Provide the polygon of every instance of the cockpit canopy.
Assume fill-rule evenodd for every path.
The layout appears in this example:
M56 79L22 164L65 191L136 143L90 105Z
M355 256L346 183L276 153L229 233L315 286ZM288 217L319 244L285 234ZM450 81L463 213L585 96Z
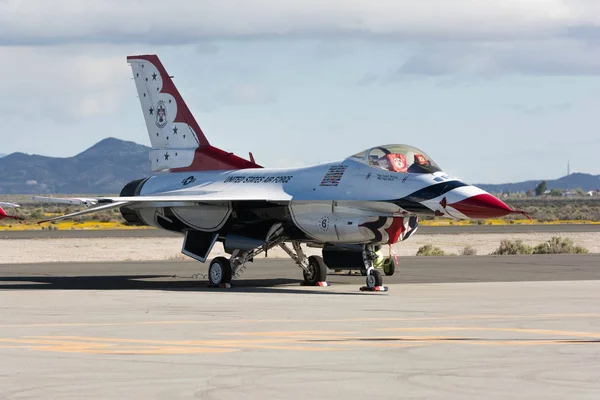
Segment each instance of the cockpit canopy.
M401 144L392 144L374 147L350 157L370 166L393 172L412 173L433 173L441 170L437 164L426 154L422 151L414 147Z

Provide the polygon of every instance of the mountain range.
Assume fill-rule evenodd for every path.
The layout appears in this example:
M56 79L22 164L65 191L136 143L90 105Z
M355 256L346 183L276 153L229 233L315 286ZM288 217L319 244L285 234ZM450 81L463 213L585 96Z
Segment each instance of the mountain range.
M547 190L555 189L574 190L581 187L584 191L599 190L600 188L600 175L594 175L583 173L573 173L566 176L552 180L545 180L547 185ZM474 184L489 193L498 193L511 192L509 193L526 192L529 190L535 190L538 184L544 180L532 180L515 183L493 184Z
M132 142L113 138L106 138L74 157L60 158L26 154L18 152L0 157L0 194L93 194L97 195L118 194L126 183L152 174L148 157L149 147ZM546 180L548 189L572 189L581 188L586 191L600 189L600 175L575 173L553 180ZM497 184L475 184L479 187L491 193L500 193L508 191L515 193L534 189L543 180L533 180L524 182Z
M74 157L60 158L37 155L30 155L18 152L10 154L0 158L0 194L95 194L99 195L118 194L126 183L138 178L142 178L152 174L148 157L149 147L132 142L112 138L108 138L101 141Z

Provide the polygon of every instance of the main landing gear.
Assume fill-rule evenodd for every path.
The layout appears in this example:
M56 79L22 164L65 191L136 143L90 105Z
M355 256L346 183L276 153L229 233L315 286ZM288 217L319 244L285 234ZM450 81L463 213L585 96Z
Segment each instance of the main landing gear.
M211 262L209 266L208 275L209 285L214 286L227 285L231 283L233 273L231 265L230 260L224 257L215 257Z
M282 242L278 245L296 262L299 267L303 269L304 285L311 286L328 286L327 281L326 283L328 269L322 257L318 256L314 256L306 257L299 242L292 242L293 250L289 248L286 244Z
M273 247L280 246L303 270L304 285L311 286L328 286L326 281L328 268L321 257L317 256L306 257L299 242L292 242L293 249L289 248L284 242L285 238L281 238L272 240L265 245L250 251L246 251L234 250L229 260L225 257L217 257L212 260L209 266L208 275L209 286L214 287L231 287L231 282L234 278L238 278L245 269L247 262L257 255L268 250Z
M318 256L314 256L306 257L299 242L292 242L292 250L285 243L286 238L281 224L275 224L271 229L263 246L250 250L234 250L229 259L222 257L217 257L212 260L209 266L208 276L209 286L216 287L231 287L231 280L239 277L246 267L246 263L250 261L256 256L276 246L280 246L298 265L303 270L304 284L312 286L327 286L327 273L328 269L322 258Z
M360 288L364 291L386 291L389 289L385 286L383 286L383 279L381 273L374 268L374 260L376 259L376 255L373 245L365 245L363 252L363 260L366 271L366 286Z
M216 257L210 263L208 273L209 287L231 287L232 280L239 277L246 267L246 263L250 261L256 256L276 246L281 247L296 263L303 271L303 285L310 286L328 286L327 279L328 268L321 256L306 256L299 242L291 241L291 248L285 243L286 239L282 227L276 225L271 230L264 245L251 250L234 250L229 259L225 257ZM363 256L366 272L366 285L360 290L379 291L387 291L387 287L383 286L383 281L381 273L373 268L376 255L372 245L366 245L363 251Z

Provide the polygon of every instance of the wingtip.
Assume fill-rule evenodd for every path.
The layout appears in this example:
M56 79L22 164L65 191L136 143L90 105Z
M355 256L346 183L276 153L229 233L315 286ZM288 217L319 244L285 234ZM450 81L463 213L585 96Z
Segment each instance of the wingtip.
M522 210L513 210L512 214L513 213L516 214L520 214L526 217L529 221L533 222L533 219L529 216L527 212Z

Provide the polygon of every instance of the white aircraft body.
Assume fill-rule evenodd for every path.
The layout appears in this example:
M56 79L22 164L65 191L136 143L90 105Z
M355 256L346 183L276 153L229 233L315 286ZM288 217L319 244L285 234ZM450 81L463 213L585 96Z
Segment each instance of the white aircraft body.
M485 191L448 175L424 152L412 146L397 144L376 146L335 162L300 168L278 169L264 168L254 162L252 155L247 160L211 146L156 55L128 56L153 149L149 153L152 170L170 172L132 181L123 188L119 197L96 198L96 207L50 219L62 219L118 207L127 222L179 232L184 236L182 253L202 262L206 261L216 241L222 242L229 258L217 257L210 261L208 278L211 285L229 284L255 256L276 246L282 247L302 269L306 284L316 285L326 281L328 268L336 268L348 260L346 267L366 271L366 289L382 289L382 274L373 267L376 246L391 245L409 238L417 229L419 215L444 216L461 219L480 219L501 217L513 213L520 213ZM322 256L305 257L300 244L323 248Z

